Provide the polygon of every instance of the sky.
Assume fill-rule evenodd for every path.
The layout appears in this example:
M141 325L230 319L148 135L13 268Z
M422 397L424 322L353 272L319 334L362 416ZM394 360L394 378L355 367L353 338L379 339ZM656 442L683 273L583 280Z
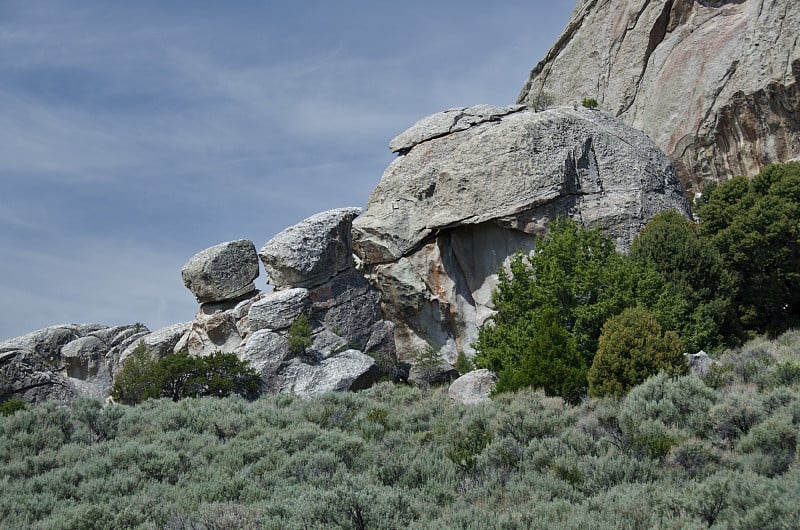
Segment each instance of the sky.
M569 19L576 0L407 0L399 3L377 0L228 0L136 0L0 0L0 341L51 325L94 322L109 325L143 323L152 330L193 318L199 306L180 278L180 269L193 254L221 242L248 238L259 248L280 231L317 212L347 206L363 206L393 157L387 143L422 117L452 107L480 104L512 105L531 70L542 59ZM263 269L256 287L267 289Z

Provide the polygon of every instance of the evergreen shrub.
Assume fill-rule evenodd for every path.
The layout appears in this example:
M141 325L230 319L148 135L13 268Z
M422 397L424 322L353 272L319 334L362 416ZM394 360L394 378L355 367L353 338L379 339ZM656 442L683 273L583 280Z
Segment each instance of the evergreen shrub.
M683 345L674 331L664 331L649 311L643 307L635 306L624 310L620 315L610 318L603 326L600 337L598 350L588 374L589 392L593 397L612 396L619 397L651 376L663 371L671 375L680 375L688 372L688 366L683 355Z

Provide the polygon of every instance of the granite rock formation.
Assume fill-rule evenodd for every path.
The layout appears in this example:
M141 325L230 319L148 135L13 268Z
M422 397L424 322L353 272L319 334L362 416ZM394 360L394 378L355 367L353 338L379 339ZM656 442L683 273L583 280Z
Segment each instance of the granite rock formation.
M800 156L800 39L800 3L793 0L579 0L568 25L544 59L533 69L517 101L530 105L573 103L585 97L597 98L601 108L649 135L671 158L686 189L699 190L706 182L722 180L734 175L753 175L766 165Z
M118 368L117 363L122 354L129 346L150 335L149 330L140 324L112 327L95 324L59 325L35 331L25 335L0 342L0 402L13 397L32 403L54 400L68 403L80 396L105 397L110 389L113 375Z
M373 383L381 373L373 356L389 360L390 365L396 364L392 324L381 320L380 295L354 267L351 235L352 221L360 212L360 208L342 208L317 214L279 233L261 248L260 257L276 290L269 292L251 290L235 299L202 303L197 315L173 349L197 356L204 356L216 351L237 354L241 359L250 361L261 374L267 390L274 392L290 392L306 397L330 390L356 389ZM306 315L312 327L311 346L301 353L291 353L287 336L291 326L301 314ZM250 258L243 260L229 260L230 270L225 273L226 277L249 278ZM206 270L211 266L199 260L195 268ZM202 256L213 259L214 254L205 251L192 258ZM225 244L213 248L224 248Z
M545 233L547 223L560 215L570 216L585 224L604 228L624 250L648 220L662 210L675 209L689 217L689 207L670 161L647 136L607 114L582 108L562 107L539 112L516 106L501 108L482 106L470 109L453 109L424 119L391 142L398 155L370 197L365 213L354 221L353 245L370 279L381 292L384 317L395 323L395 336L402 361L410 361L416 353L433 343L446 361L453 364L459 350L471 355L479 326L492 314L490 298L499 265L517 250L532 250L536 236Z

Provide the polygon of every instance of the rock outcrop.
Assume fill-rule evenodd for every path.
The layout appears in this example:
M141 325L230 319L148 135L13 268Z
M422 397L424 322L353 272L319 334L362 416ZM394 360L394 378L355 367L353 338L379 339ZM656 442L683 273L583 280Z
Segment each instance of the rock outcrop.
M800 39L800 3L794 0L580 0L564 32L542 61L534 68L517 101L535 106L571 103L587 96L598 99L600 107L647 134L671 157L686 188L698 190L708 181L723 180L734 175L753 175L769 163L782 162L800 155Z
M342 208L317 214L279 233L263 247L259 254L275 290L249 306L248 317L249 332L237 350L240 358L249 360L261 373L268 391L289 392L306 397L332 390L360 389L373 384L383 372L374 358L389 359L391 365L396 365L391 323L381 320L380 295L355 268L351 239L352 221L360 212L360 208ZM306 315L311 325L311 346L299 353L291 353L287 337L288 330L301 314Z
M252 242L247 240L238 240L224 243L208 248L193 256L182 268L181 273L185 285L201 303L214 302L222 302L234 299L255 291L254 280L258 277L259 271L258 259L255 248Z
M560 215L570 216L587 225L602 227L625 249L647 221L661 210L675 209L689 217L689 207L669 159L644 135L603 112L571 107L535 112L524 107L479 107L468 109L454 109L424 119L390 143L400 156L390 165L370 197L365 213L354 221L354 248L372 281L381 292L384 317L395 323L395 336L402 361L407 361L430 343L441 348L440 356L453 364L460 349L471 355L478 328L491 314L491 291L496 285L497 268L516 250L532 250L536 236L545 233L547 223Z
M292 393L307 397L331 390L358 389L374 383L380 375L387 375L396 363L392 324L381 320L380 295L355 268L351 239L352 221L360 212L360 208L342 208L317 214L279 233L262 248L259 255L268 273L268 280L275 288L273 292L250 291L236 298L201 304L198 314L173 349L200 357L218 351L237 354L241 359L249 361L261 373L267 391ZM292 352L287 337L290 328L302 313L311 323L311 345L302 352ZM222 276L237 278L251 278L251 259L228 261L231 269ZM205 251L195 256L191 261L204 257L213 260L216 253ZM213 268L200 259L193 268L202 270ZM242 247L252 248L251 242L235 242ZM384 361L380 367L374 358ZM213 248L226 248L224 244Z
M0 401L15 397L31 403L53 400L68 403L80 396L105 397L110 389L113 375L118 368L118 361L122 354L129 346L150 335L148 329L138 324L127 326L110 327L96 324L54 326L32 332L26 335L0 342Z

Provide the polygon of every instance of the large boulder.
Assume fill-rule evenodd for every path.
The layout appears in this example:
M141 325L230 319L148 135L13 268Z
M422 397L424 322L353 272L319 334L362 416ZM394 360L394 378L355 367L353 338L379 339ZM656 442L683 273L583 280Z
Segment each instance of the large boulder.
M753 175L766 165L800 156L800 40L800 2L789 0L766 2L759 0L622 0L601 2L584 0L579 1L566 28L542 61L532 71L517 101L535 106L570 103L585 97L596 98L602 108L648 134L672 159L687 189L701 189L704 183L737 175Z
M532 250L537 236L545 233L547 223L560 215L572 217L587 225L599 226L614 238L619 248L626 249L645 223L660 211L674 209L689 217L689 206L670 161L647 136L607 114L582 108L562 107L539 112L519 107L482 107L454 109L424 119L390 144L401 155L390 165L370 197L364 214L353 222L353 245L374 285L381 291L383 316L394 323L399 359L407 361L430 344L440 348L441 358L452 364L460 350L472 355L478 329L492 313L491 293L496 284L498 267L517 250Z
M360 208L351 207L332 210L316 214L283 231L266 243L259 253L262 262L269 277L269 282L276 287L301 287L310 288L323 284L339 273L352 267L351 223L361 212Z
M253 368L259 372L267 390L280 389L282 385L281 370L286 362L290 361L294 357L290 351L288 339L285 334L280 334L266 329L262 329L253 333L237 352L238 357L249 362Z
M142 324L112 327L95 324L53 326L23 336L0 342L0 401L14 397L33 403L53 400L68 403L80 396L105 397L111 387L112 377L120 357L129 346L150 333Z
M375 359L357 350L351 349L342 351L322 359L316 359L311 351L304 354L296 354L291 352L286 335L263 329L252 334L237 353L240 359L247 360L260 373L266 390L273 393L290 393L306 398L331 391L359 390L370 386L376 382L380 374Z
M195 296L200 303L221 302L238 298L255 290L254 280L258 277L259 271L258 257L253 242L246 240L237 240L216 245L202 251L190 258L180 271L185 285Z

